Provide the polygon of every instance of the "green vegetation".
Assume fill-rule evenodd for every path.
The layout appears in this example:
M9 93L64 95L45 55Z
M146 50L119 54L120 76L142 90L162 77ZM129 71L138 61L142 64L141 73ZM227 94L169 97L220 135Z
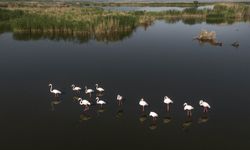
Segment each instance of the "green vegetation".
M51 38L64 35L81 38L83 41L91 37L103 41L114 41L130 35L136 27L143 26L146 28L158 19L163 19L167 22L175 22L181 20L185 23L192 24L205 21L209 23L231 23L235 21L242 21L250 19L250 6L245 4L237 3L227 3L215 4L213 10L205 9L197 9L197 7L191 7L181 11L173 10L157 12L136 11L126 12L113 11L105 10L99 7L84 7L62 3L50 5L41 3L5 3L4 7L2 3L0 10L0 33L6 31L10 31L14 32L17 38L23 33L32 35L47 36ZM189 5L194 5L194 3L189 3ZM113 5L111 2L109 5ZM153 3L149 4L153 6Z

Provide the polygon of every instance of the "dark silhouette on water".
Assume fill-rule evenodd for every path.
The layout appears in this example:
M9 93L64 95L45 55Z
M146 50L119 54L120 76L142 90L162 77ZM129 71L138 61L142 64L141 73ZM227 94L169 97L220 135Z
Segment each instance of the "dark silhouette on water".
M192 117L187 117L182 124L182 129L187 132L188 130L189 132L189 129L191 126L193 122Z
M236 42L232 43L232 46L238 48L240 45L238 41L234 41Z
M81 122L90 120L92 118L91 115L87 114L88 113L84 113L80 115L80 120L79 121Z
M172 122L172 117L168 114L163 118L163 122L164 124L168 124Z
M99 116L106 111L106 108L102 107L96 109L97 115L98 116Z
M149 126L149 129L152 130L153 130L157 129L157 124L154 120Z
M139 120L142 125L147 119L148 115L145 113L143 113L139 116Z
M198 118L198 124L202 124L207 123L209 119L207 113L203 113L201 117Z
M124 114L124 110L121 108L122 109L118 109L115 116L116 116L117 119L121 119L122 118Z
M50 102L51 108L51 110L54 111L55 110L55 106L59 105L62 101L58 98L56 97Z

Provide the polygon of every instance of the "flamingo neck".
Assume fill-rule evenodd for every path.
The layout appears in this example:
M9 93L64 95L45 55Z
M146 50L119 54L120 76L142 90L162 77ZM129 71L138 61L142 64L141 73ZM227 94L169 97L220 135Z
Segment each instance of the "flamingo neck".
M50 85L50 92L52 92L52 85Z

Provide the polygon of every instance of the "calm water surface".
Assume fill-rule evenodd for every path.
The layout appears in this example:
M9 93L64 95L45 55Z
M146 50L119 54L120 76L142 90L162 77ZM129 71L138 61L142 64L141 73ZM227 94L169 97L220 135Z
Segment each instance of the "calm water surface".
M241 23L214 25L203 24L188 25L178 22L174 24L169 24L162 21L157 21L146 30L140 26L130 36L115 42L103 42L92 39L82 44L76 41L50 40L45 38L33 40L18 39L11 33L1 33L0 38L0 66L1 70L0 87L1 145L1 149L105 149L109 148L124 149L150 149L154 148L163 149L206 149L210 150L233 149L249 149L250 135L250 58L250 23ZM86 95L73 93L70 86L72 83L82 86L86 85L94 89L94 83L98 83L107 90L102 97L108 104L102 109L94 104L88 112L84 112L82 107L72 98L79 96L87 99ZM216 30L218 40L223 41L223 47L211 45L207 42L202 44L191 39L202 29ZM148 101L150 105L146 110L146 114L151 110L155 111L160 115L155 125L151 119L141 112L138 102L141 97ZM55 99L49 92L48 83L54 84L56 88L65 92L59 99ZM212 108L208 114L204 114L198 104L199 99L204 99L210 103ZM187 118L183 108L183 102L188 102L195 107L192 118ZM166 95L174 100L170 113L166 113L162 98ZM126 97L123 106L118 107L115 99L118 93ZM237 39L240 43L240 47L236 48L230 45ZM95 100L95 95L90 99Z
M102 8L106 10L119 11L150 11L154 12L167 11L171 10L182 11L188 8L192 8L190 7L147 7L149 6L145 7L141 7L121 6L116 7L110 6L111 7L107 6L108 7L104 7ZM214 6L212 5L208 5L206 6L201 6L196 8L199 9L208 9L210 10L214 8Z

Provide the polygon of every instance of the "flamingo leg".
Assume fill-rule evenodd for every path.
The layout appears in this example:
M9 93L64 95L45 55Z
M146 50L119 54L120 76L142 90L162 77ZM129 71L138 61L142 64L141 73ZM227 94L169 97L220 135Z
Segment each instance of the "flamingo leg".
M167 112L169 112L169 104L167 104Z
M87 111L89 108L86 104L84 111Z
M144 110L144 105L142 110L143 112Z
M153 123L156 123L156 117L153 117Z

